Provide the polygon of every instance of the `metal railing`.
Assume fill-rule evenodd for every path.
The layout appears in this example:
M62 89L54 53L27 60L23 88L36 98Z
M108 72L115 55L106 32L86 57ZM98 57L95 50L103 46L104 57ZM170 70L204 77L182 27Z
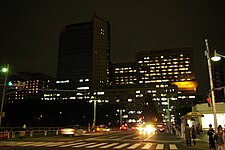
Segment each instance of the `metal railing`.
M31 137L36 136L34 137L43 136L55 136L59 135L59 132L62 127L32 127L24 129L23 128L15 127L1 127L0 130L0 140L7 139L20 138L27 137Z

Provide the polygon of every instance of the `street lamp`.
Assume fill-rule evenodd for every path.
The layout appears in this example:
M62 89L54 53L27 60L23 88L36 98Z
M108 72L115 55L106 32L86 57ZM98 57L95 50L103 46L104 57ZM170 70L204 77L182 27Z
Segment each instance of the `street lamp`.
M218 61L222 58L221 57L225 58L225 56L222 55L217 53L215 49L214 51L214 55L211 59L214 61Z
M92 130L93 128L95 132L96 126L96 113L97 107L96 109L97 105L97 102L101 103L99 102L101 102L100 98L98 101L96 98L97 97L91 96L91 101L89 102L92 102L93 100L94 106L93 111L94 109L93 113L93 117Z
M123 112L125 112L125 110L123 109L118 109L117 112L119 112L120 120L120 126L122 126L122 125Z
M217 119L216 112L215 99L214 88L212 74L212 68L211 64L210 55L208 41L209 40L205 39L206 49L205 53L207 58L208 66L209 74L210 86L211 96L212 104L212 108L214 119L214 123L215 131L217 131Z
M4 118L3 108L5 96L5 93L7 85L7 81L9 68L9 64L7 64L7 67L2 69L2 72L6 73L3 87L2 98L1 102L0 115L0 126L1 128L2 118L3 116Z

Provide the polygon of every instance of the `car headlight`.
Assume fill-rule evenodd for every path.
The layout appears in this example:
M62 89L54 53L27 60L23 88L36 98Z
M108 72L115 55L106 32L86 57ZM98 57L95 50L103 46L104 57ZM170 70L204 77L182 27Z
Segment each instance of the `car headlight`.
M153 126L149 125L147 127L146 125L145 132L150 133L154 132L156 130Z

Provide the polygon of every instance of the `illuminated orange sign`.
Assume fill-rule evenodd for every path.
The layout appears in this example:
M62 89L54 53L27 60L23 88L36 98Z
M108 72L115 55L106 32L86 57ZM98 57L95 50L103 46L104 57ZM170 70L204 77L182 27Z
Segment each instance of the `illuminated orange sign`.
M174 82L170 83L173 85L177 85L179 91L180 90L192 90L196 91L197 86L197 82L195 81L187 81L183 82Z

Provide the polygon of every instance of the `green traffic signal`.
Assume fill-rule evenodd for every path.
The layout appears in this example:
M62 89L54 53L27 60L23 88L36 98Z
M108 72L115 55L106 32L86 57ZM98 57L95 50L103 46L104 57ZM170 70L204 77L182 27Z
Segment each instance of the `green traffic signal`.
M8 83L8 86L12 86L13 84L10 80Z
M2 72L7 72L9 70L6 68L2 68Z

